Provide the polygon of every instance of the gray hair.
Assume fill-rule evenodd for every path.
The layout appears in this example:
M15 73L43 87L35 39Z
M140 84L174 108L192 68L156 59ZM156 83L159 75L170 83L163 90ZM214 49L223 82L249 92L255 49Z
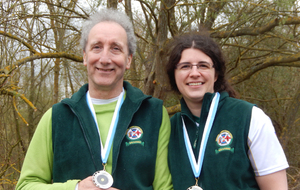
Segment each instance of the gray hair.
M103 9L98 12L90 16L83 24L80 42L81 47L82 47L84 51L88 40L88 36L90 32L91 29L98 23L107 21L110 22L114 22L120 25L125 29L127 36L129 55L134 54L136 50L136 40L132 23L127 15L114 9Z

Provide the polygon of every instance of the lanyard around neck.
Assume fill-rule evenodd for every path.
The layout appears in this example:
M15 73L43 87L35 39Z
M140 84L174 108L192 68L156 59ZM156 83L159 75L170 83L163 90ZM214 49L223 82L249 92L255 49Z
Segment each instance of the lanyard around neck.
M119 112L124 100L123 95L124 97L124 88L118 98L117 104L115 109L111 123L107 137L104 148L101 139L100 132L97 120L95 111L92 103L91 98L88 91L86 95L87 101L89 107L95 122L99 136L101 148L101 157L103 164L106 164L111 148L118 122L119 118Z
M180 118L182 118L183 128L184 140L187 152L192 169L196 178L198 178L200 175L204 158L205 151L208 139L215 117L220 97L220 93L216 92L211 104L209 111L209 112L205 125L202 137L201 144L199 152L198 160L197 163L192 149L192 147L190 141L185 124L183 117Z

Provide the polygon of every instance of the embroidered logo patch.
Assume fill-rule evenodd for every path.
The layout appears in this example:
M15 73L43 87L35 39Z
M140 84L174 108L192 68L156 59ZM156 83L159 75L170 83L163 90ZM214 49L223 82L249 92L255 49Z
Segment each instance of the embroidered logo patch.
M230 145L232 142L233 138L232 134L228 131L226 130L221 131L217 136L216 141L217 144L220 148L216 150L215 151L216 155L217 154L222 151L232 151L230 152L234 153L234 148L231 148Z
M141 139L143 135L143 131L140 127L136 126L131 126L126 132L126 136L129 141L130 142L126 142L126 146L128 146L134 144L142 144L140 145L144 146L144 142L140 141L140 139Z

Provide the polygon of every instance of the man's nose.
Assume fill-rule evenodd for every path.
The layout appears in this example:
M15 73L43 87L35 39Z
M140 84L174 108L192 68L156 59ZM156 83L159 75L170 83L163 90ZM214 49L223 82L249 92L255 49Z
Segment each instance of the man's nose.
M100 54L100 63L102 64L106 64L111 63L111 55L109 49L110 48L104 48L102 52Z

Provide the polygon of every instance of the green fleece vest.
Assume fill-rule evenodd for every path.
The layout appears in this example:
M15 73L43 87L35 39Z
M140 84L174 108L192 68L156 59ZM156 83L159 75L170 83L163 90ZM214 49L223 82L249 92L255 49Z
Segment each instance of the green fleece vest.
M125 190L135 190L139 189L148 190L153 190L152 184L154 179L157 149L157 144L162 118L162 101L145 95L138 89L133 87L128 83L124 81L124 87L126 91L126 97L120 111L119 119L113 143L113 160L112 175L114 179L113 187ZM54 105L52 113L52 129L53 151L54 156L53 165L53 182L64 182L70 179L83 179L91 175L95 172L103 169L100 154L100 144L99 137L94 120L88 107L86 100L86 93L89 87L85 84L78 92L73 95L71 99L65 99L60 103ZM139 132L134 136L134 132Z
M224 91L221 95L216 116L207 144L201 174L198 183L204 190L255 190L259 189L255 179L255 175L247 154L249 148L247 144L249 128L252 110L253 105L247 102L229 97ZM204 97L198 131L194 119L194 118L183 99L181 100L182 112L174 115L171 119L171 124L172 128L169 149L169 165L172 176L174 190L184 190L195 184L195 179L187 154L184 141L181 116L183 116L192 145L195 146L193 150L196 157L198 157L203 131L208 113L213 94L207 93Z

